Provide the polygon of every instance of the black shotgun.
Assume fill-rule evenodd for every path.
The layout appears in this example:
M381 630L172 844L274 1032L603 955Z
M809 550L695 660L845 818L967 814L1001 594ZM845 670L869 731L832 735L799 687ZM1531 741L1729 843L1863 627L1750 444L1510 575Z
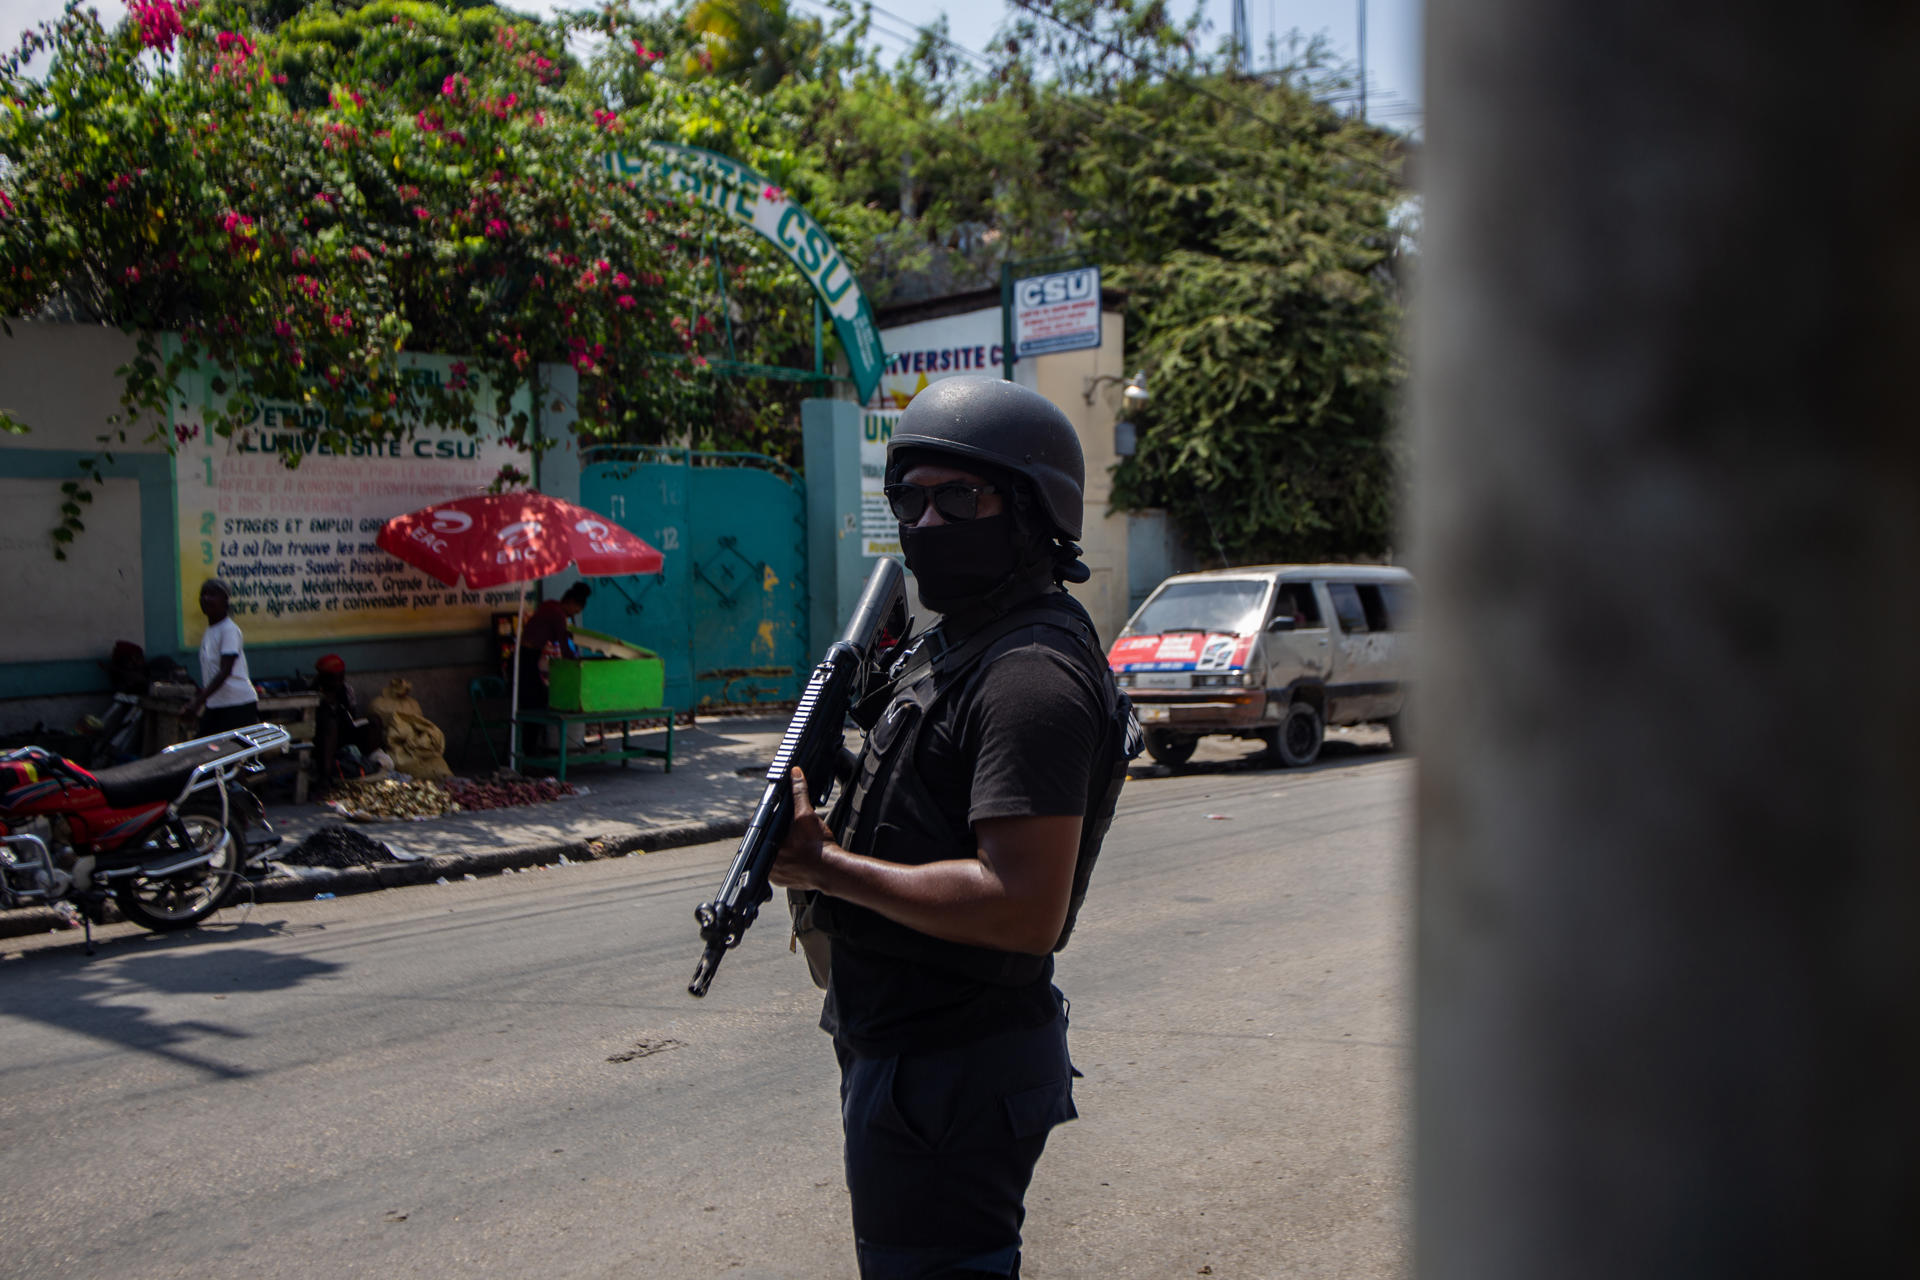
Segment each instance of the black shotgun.
M848 710L885 678L884 663L907 636L904 570L896 559L877 558L844 632L813 670L767 773L764 793L716 896L695 911L705 949L688 990L694 997L704 996L726 951L737 945L772 892L768 878L777 851L789 829L793 814L790 772L795 765L804 772L815 807L823 806L836 777Z

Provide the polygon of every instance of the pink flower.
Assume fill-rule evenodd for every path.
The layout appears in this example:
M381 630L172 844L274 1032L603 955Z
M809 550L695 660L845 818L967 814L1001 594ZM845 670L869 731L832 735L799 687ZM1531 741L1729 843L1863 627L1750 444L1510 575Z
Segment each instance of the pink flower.
M455 361L450 365L448 387L453 390L463 390L469 385L468 368L465 362Z
M181 7L176 0L129 0L128 11L138 24L141 43L145 47L170 53L176 41L184 32Z
M611 284L616 287L624 287L632 283L630 278L625 272L616 272L612 278Z
M251 55L254 49L252 42L245 37L230 31L221 31L216 38L217 47L223 52L237 51L241 59Z
M762 195L767 201L778 202L785 200L784 192L781 188L770 185L763 190Z
M622 294L616 300L616 305L623 309L630 310L636 306L636 301L634 297L626 294Z
M285 85L288 81L288 77L284 74L276 73L271 76L272 83L279 85Z
M413 211L417 219L424 221L432 217L430 210L423 206L416 206Z
M15 208L14 202L2 192L0 192L0 217L10 216L13 212Z
M141 276L137 266L128 266L123 273L126 283L131 285L139 283Z
M595 122L599 127L612 131L619 123L618 114L613 111L595 108L592 113Z
M508 223L497 218L488 219L483 232L487 237L504 238L511 234L511 229Z
M643 62L650 63L658 59L661 55L648 49L641 40L636 38L631 43L637 58Z
M451 73L444 79L441 91L442 97L456 97L467 82L466 77L457 73Z
M416 126L426 132L438 132L441 128L441 124L437 115L423 109L416 116Z

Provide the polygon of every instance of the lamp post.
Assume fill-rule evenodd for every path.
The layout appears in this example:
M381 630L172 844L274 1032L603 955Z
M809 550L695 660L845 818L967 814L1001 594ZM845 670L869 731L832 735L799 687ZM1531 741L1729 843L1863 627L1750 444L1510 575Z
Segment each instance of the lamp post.
M1151 394L1146 386L1144 370L1135 372L1131 377L1124 378L1118 375L1097 375L1088 377L1085 381L1084 394L1085 403L1090 406L1094 403L1095 393L1102 385L1125 382L1122 398L1125 407L1131 411L1145 407L1151 401Z

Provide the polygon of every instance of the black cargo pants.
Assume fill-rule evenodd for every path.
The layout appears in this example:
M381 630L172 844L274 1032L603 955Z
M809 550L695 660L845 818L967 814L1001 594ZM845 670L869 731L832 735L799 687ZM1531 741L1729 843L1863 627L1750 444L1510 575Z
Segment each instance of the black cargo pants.
M840 1065L846 1168L861 1280L960 1280L971 1277L1018 1277L1025 1193L1052 1126L1077 1117L1072 1097L1065 1003L1056 990L1056 1017L1042 1027L998 1034L952 1048L928 1053L865 1058L834 1042Z

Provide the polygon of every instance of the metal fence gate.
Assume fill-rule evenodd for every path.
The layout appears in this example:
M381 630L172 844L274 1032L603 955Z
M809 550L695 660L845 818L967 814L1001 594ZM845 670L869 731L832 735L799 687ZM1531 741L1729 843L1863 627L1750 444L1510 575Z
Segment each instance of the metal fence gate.
M583 456L582 504L610 517L663 552L665 563L659 575L597 578L581 624L658 652L665 663L665 702L676 709L707 712L772 707L796 701L811 663L806 578L805 493L799 473L774 459L757 454L708 452L657 447L611 446L588 449Z

